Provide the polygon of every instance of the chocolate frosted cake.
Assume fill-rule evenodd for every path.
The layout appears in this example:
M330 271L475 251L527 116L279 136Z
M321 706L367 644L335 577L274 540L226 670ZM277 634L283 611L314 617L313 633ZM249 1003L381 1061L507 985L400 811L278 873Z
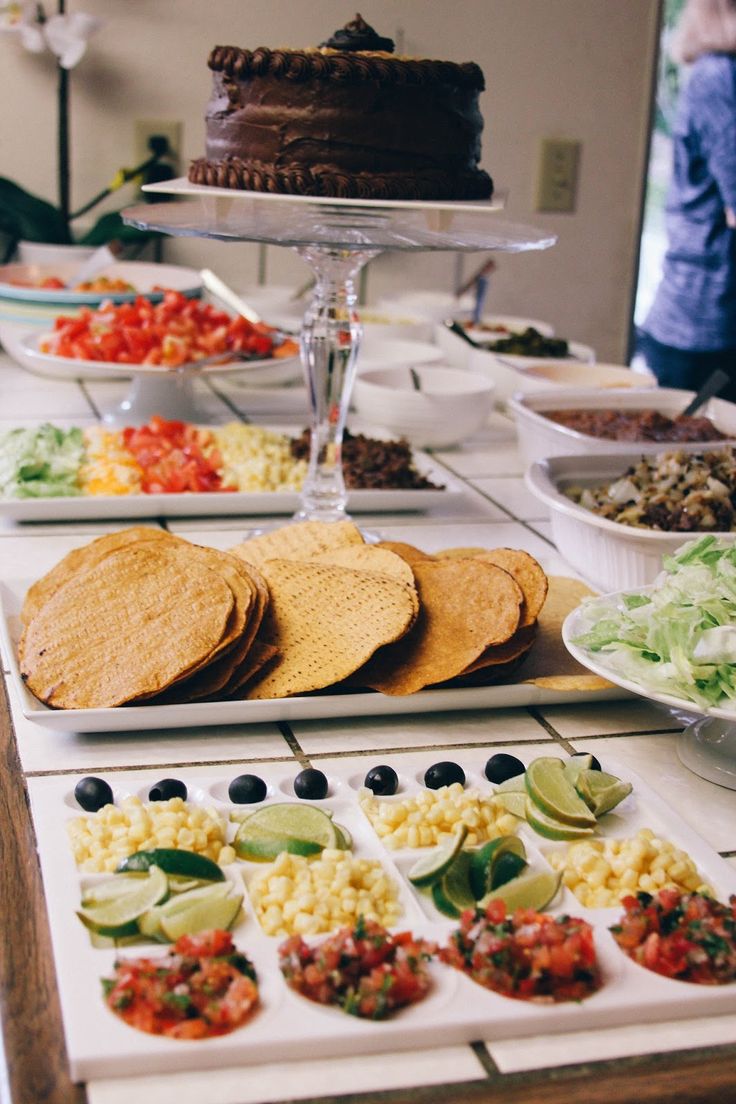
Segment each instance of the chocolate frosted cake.
M215 86L206 114L206 157L192 162L188 178L194 183L262 192L330 197L426 200L490 198L493 188L490 176L478 167L483 122L477 101L485 80L477 64L394 57L392 40L379 37L359 16L318 48L300 50L215 46L208 59Z

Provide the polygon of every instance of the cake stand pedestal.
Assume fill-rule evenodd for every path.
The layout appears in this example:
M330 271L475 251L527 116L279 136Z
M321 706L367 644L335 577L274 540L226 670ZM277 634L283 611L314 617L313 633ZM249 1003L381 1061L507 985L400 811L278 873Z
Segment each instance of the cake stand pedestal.
M694 773L710 781L729 789L736 790L736 721L729 721L716 717L704 717L696 720L685 728L678 737L677 744L678 756L683 764Z
M310 267L315 277L314 292L305 312L300 338L301 361L311 408L311 456L296 520L336 521L347 518L341 447L362 331L356 304L355 278L364 265L384 251L496 251L519 252L553 246L557 237L498 221L498 203L445 203L323 199L273 195L198 186L178 179L145 190L186 197L186 202L145 204L122 212L126 224L179 236L207 237L227 241L251 241L294 248Z

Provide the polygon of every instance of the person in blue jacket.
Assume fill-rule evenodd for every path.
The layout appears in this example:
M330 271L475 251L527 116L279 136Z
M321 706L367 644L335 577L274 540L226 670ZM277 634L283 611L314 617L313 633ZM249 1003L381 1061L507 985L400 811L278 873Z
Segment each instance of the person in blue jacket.
M728 373L732 381L721 390L720 396L736 402L736 0L687 0L677 27L673 54L677 60L692 64L680 98L673 138L674 154L673 175L665 208L668 242L661 281L638 336L638 348L660 385L696 390L716 368Z

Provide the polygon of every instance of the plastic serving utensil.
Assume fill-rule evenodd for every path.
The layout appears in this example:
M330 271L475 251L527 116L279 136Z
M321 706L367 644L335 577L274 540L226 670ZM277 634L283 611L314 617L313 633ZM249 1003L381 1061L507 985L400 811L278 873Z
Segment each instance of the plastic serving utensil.
M262 322L261 316L234 291L209 269L202 269L200 275L203 286L212 294L237 313L253 324Z
M705 382L697 392L689 404L685 407L680 416L692 416L710 399L721 391L730 378L729 374L717 368L706 380Z
M97 248L88 259L83 262L80 266L66 282L65 287L69 289L74 289L79 285L90 280L101 271L117 260L116 243L112 242Z

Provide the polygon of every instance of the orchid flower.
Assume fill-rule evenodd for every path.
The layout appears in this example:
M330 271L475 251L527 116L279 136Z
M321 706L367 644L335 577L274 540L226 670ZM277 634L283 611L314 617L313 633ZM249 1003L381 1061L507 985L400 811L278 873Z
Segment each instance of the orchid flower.
M63 15L54 15L43 24L43 33L49 49L57 56L60 66L65 69L71 69L80 61L85 52L89 38L101 27L101 21L95 17L85 13L75 13Z
M85 13L57 14L47 18L42 6L32 0L11 0L11 2L0 3L0 32L19 34L22 46L32 52L41 53L47 48L57 57L59 65L65 69L71 69L80 61L85 52L89 38L101 27L101 21L95 17Z

